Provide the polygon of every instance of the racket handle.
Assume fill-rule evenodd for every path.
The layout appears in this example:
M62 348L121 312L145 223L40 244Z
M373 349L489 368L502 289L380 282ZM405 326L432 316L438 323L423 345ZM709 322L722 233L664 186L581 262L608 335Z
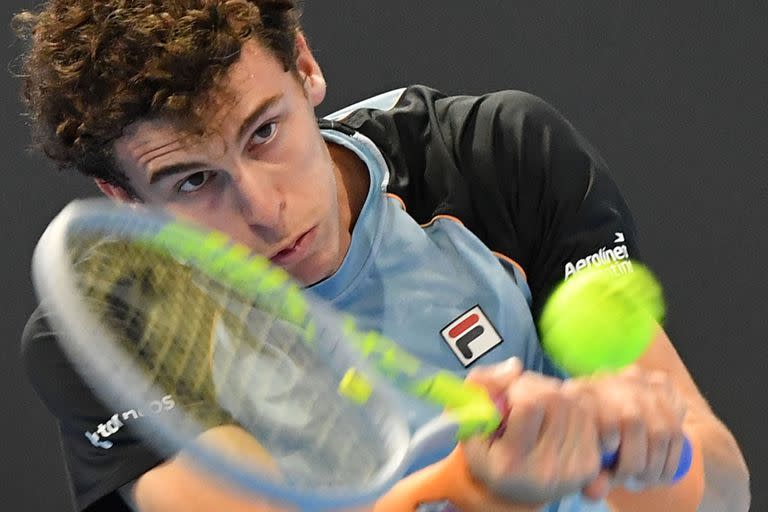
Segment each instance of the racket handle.
M676 482L686 475L691 468L693 456L693 449L688 437L684 437L682 450L679 461L678 466L673 478L673 482ZM618 450L612 453L604 453L602 456L602 469L613 469L618 462L619 455Z

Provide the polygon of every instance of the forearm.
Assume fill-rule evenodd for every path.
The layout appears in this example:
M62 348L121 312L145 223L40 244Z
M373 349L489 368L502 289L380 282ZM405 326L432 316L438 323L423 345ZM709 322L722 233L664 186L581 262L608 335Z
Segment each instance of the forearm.
M655 486L642 491L630 491L620 487L612 490L607 499L611 512L645 512L652 510L683 512L698 512L704 493L704 462L702 454L702 444L696 433L689 433L688 437L692 447L692 463L686 475L672 485L664 486Z
M683 479L673 485L652 488L641 492L633 492L618 488L612 491L608 499L612 512L643 512L649 510L674 510L678 512L747 512L749 508L749 501L748 473L735 441L723 424L710 414L708 419L690 420L685 424L685 430L693 446L693 459L690 471Z
M141 476L134 487L133 492L134 501L141 512L170 512L181 510L188 512L206 512L212 510L225 510L235 512L295 512L294 508L287 506L281 506L245 493L203 471L182 453ZM243 462L256 462L261 465L269 472L277 471L274 463L264 449L250 434L238 427L230 425L222 425L206 431L198 438L203 444L215 445L220 452Z
M683 425L685 433L699 440L703 463L704 483L703 497L697 512L748 512L750 502L749 472L738 444L731 432L715 414L698 389L689 386L683 387L689 408Z
M748 512L750 502L749 473L744 458L734 437L722 422L708 410L694 410L689 413L685 426L686 431L694 433L701 441L705 478L704 495L698 512Z
M660 330L655 341L639 362L641 366L654 370L660 370L666 372L681 391L687 402L687 415L683 426L685 431L699 440L702 454L704 478L704 494L698 512L746 512L749 508L750 497L748 469L735 439L723 423L717 418L704 398L663 330Z
M203 473L180 460L172 460L154 469L141 477L134 488L134 500L140 512L170 512L180 510L191 512L206 512L212 510L225 510L235 512L296 512L287 507L279 507L243 494L212 480L210 476Z

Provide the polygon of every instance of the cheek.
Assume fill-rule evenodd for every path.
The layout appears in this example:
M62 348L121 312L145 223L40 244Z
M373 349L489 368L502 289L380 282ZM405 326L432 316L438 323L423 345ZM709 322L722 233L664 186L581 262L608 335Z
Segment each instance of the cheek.
M304 189L303 194L306 199L320 215L327 217L332 223L337 221L339 208L337 187L334 174L330 166L317 166L303 182Z
M301 200L311 203L325 210L337 210L337 184L333 164L321 138L320 144L314 147L305 147L294 163L295 172L291 173L294 177L292 190L300 190Z

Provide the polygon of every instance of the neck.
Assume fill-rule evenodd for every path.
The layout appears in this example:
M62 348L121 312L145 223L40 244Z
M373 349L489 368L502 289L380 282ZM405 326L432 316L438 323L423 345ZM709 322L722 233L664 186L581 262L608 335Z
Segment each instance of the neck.
M328 149L337 174L337 187L339 200L340 214L343 224L351 233L367 197L370 179L366 165L354 152L344 147L328 142Z

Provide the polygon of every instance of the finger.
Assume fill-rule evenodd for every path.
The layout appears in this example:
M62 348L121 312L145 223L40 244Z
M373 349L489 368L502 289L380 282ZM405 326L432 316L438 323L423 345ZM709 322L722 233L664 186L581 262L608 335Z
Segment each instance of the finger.
M583 402L575 401L570 408L566 438L561 453L563 472L562 477L575 483L574 490L582 488L599 475L601 468L601 457L599 449L599 441L596 415L590 402Z
M648 450L646 428L636 404L628 404L625 408L621 420L621 440L618 461L614 471L615 479L620 484L626 483L631 478L642 473L647 465L647 456Z
M537 473L542 482L550 482L559 489L568 493L578 492L586 483L597 475L598 465L595 458L589 471L584 469L591 463L584 455L584 436L588 429L585 418L580 417L576 405L559 394L547 397L547 407L535 455L538 467ZM596 434L589 439L592 451L596 452L597 443ZM594 425L590 426L594 433Z
M512 357L502 362L492 365L478 367L470 371L467 376L466 380L485 388L491 396L495 396L503 394L512 383L517 378L522 374L523 369L523 365L520 359L516 357Z
M566 393L572 393L578 396L581 404L590 407L596 417L600 446L603 453L614 453L618 450L621 441L620 412L624 406L624 401L621 397L620 388L615 385L616 377L608 377L572 379L564 383L563 387Z
M658 400L662 401L663 406L670 411L670 421L675 422L682 422L687 411L687 402L685 398L679 391L672 380L667 373L660 371L653 371L648 377L648 382L655 392Z
M547 390L538 397L543 403L545 408L545 412L538 441L544 451L548 452L555 457L561 454L564 448L564 444L567 439L573 441L568 437L573 435L573 432L569 432L569 428L574 430L578 428L578 421L571 422L571 408L565 399L562 400L556 389Z
M509 452L515 454L523 453L528 455L537 447L548 411L547 410L548 396L556 395L561 381L532 372L524 372L507 389L505 395L509 410L506 417L504 433L495 441L503 443Z
M547 403L546 395L556 393L559 381L531 372L526 372L521 375L507 388L505 397L509 408L505 423L505 429L501 436L498 440L507 445L512 452L530 453L538 443L547 413L546 407Z
M619 372L617 375L625 379L636 382L641 382L645 381L648 377L648 371L636 364L633 364L626 367Z
M621 438L620 420L623 403L614 390L619 389L613 384L616 380L615 376L602 376L598 377L572 379L563 383L563 389L566 394L576 398L583 418L590 418L591 424L591 430L585 429L580 445L583 449L575 455L575 459L571 463L577 465L571 470L584 472L588 468L594 469L594 475L599 475L602 465L602 453L615 454L619 449ZM611 488L609 475L612 475L612 468L606 468L602 476L592 485L581 490L594 499L598 499L603 492L604 487Z
M597 501L607 497L611 489L611 474L606 471L601 471L594 479L587 484L582 491L582 494L588 499Z
M648 485L656 485L661 481L669 461L670 445L673 437L682 430L681 420L676 402L677 394L668 376L662 372L652 372L647 379L651 387L651 402L646 404L646 410L648 437L648 458L646 470L637 477Z
M646 468L642 472L637 475L638 479L648 485L654 485L659 482L664 471L668 458L670 440L669 431L666 424L661 424L663 425L651 427L648 434L648 448Z
M668 447L667 456L662 473L659 480L663 483L671 483L677 471L682 453L684 441L684 436L682 431L673 434Z
M506 420L506 429L504 433L498 441L508 445L517 446L519 450L526 454L532 451L541 435L541 429L542 431L546 410L542 403L534 399L511 401L511 407Z
M538 436L543 412L535 402L526 397L517 400L515 407L511 408L514 398L509 395L512 384L522 373L522 364L518 358L512 357L501 363L472 370L466 380L483 387L493 396L502 398L504 405L502 426L495 435L488 438L474 437L463 442L466 450L473 458L482 457L494 457L494 463L504 466L513 462L520 453L528 453L532 448ZM498 442L502 445L491 450Z
M535 407L539 409L542 416L542 421L539 433L540 438L550 415L550 403L559 398L560 388L562 381L533 372L526 372L519 377L507 390L506 398L512 410L522 405L524 405L529 408Z
M619 423L616 421L610 420L612 421L606 421L606 426L600 425L600 433L599 441L601 448L601 452L607 454L614 454L619 450L621 443L621 429Z
M603 453L608 453L612 454L618 452L622 439L622 429L621 425L622 411L626 405L619 401L618 397L614 397L612 393L603 393L599 402L596 402L596 413L600 446Z
M511 409L506 418L506 428L501 436L494 439L473 438L464 442L465 450L470 457L468 460L475 462L473 473L488 485L494 486L503 482L505 475L513 475L522 471L524 467L529 461L538 439L544 415L544 407L534 400L527 400L516 403Z
M579 457L587 469L591 469L593 475L597 475L601 472L602 454L600 447L600 435L597 410L597 407L594 401L591 400L578 403L576 413L583 423L584 427L578 445L582 451Z

